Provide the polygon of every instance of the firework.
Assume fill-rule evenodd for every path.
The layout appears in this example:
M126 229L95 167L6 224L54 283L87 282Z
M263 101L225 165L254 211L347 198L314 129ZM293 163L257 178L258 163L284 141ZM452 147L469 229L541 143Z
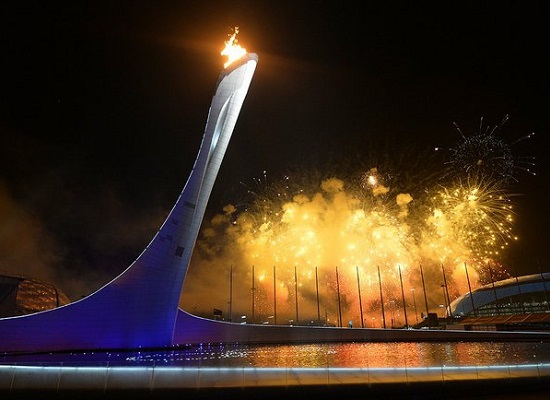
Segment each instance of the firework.
M478 260L497 257L502 250L509 246L510 241L518 240L512 232L514 215L510 198L505 192L499 182L487 179L471 177L464 181L460 181L452 187L442 187L433 200L432 216L427 221L435 227L434 231L427 230L433 236L446 238L461 243L471 256Z
M425 289L431 312L437 312L442 300L442 265L446 272L446 288L453 299L469 290L464 265L468 265L470 279L474 288L487 279L488 264L494 276L505 275L506 270L502 263L503 252L517 239L513 232L514 216L511 198L504 183L513 178L518 165L507 144L496 137L497 127L479 134L466 139L451 151L453 157L446 165L440 154L426 157L409 146L402 151L396 145L362 161L354 172L349 164L323 172L303 168L288 172L280 179L268 179L265 171L249 185L242 184L246 191L246 200L240 206L227 206L222 214L205 223L188 275L184 297L220 309L223 298L214 303L210 294L215 286L223 294L228 281L222 278L231 265L236 276L233 282L244 282L234 301L249 309L251 294L256 308L255 319L264 320L272 314L276 303L278 322L296 318L296 303L300 302L300 317L317 315L318 309L316 288L319 283L319 297L325 312L325 320L353 319L359 326L358 284L361 292L362 309L378 320L381 305L404 323L400 310L406 311L403 293L411 293L411 289ZM399 159L391 159L391 154L399 154ZM197 270L210 272L200 276Z
M513 238L510 203L503 192L486 181L468 181L455 187L437 188L424 192L429 199L416 199L409 193L395 193L385 185L384 174L373 166L359 183L349 184L341 178L330 178L307 185L304 177L295 180L301 183L296 186L288 176L280 182L256 185L252 204L240 211L230 205L204 229L199 245L201 257L194 258L192 264L209 264L191 268L189 279L194 281L193 271L217 271L216 277L231 264L244 282L250 282L250 268L254 265L256 277L254 295L258 318L271 312L275 290L279 320L292 317L297 295L300 299L302 314L316 315L314 273L318 269L323 302L329 313L336 314L337 290L335 283L335 267L339 269L340 305L346 313L357 313L357 273L362 283L362 297L365 310L380 309L378 267L381 271L385 298L402 308L398 271L402 270L406 292L419 285L419 263L423 263L427 276L428 295L435 304L440 303L440 265L445 264L449 272L450 291L456 295L463 292L466 284L462 271L464 262L496 257L503 246ZM251 292L247 283L242 303L251 304L244 299ZM273 268L277 269L276 282L271 278ZM349 188L362 186L361 192ZM294 279L295 267L297 272L297 285Z
M534 165L534 157L518 157L513 154L511 146L521 141L532 137L534 133L525 136L515 141L510 145L497 135L508 119L506 115L501 123L493 127L483 127L483 118L481 121L478 133L470 136L465 136L455 123L455 126L462 137L462 141L457 143L454 147L450 148L450 159L447 163L450 170L446 173L461 178L473 176L487 178L504 186L513 181L517 181L518 171L526 171L533 174L532 169Z

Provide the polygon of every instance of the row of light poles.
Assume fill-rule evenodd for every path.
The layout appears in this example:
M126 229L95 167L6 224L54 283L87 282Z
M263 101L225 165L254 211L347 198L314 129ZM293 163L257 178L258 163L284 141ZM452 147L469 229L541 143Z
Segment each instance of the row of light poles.
M450 306L450 299L445 270L442 264L443 281L442 287L445 310L449 313L451 321L453 320L452 312ZM385 303L383 295L381 275L379 266L378 268L379 290L381 307L382 327L386 329L386 314L384 305ZM276 277L276 268L274 265L273 270L273 316L269 316L273 324L277 324ZM338 326L342 327L342 315L340 289L338 267L336 267L336 273ZM398 267L400 282L402 302L405 326L409 327L406 302L401 271L401 266ZM360 315L361 327L365 328L361 292L361 286L359 272L359 268L356 266L357 283ZM298 323L299 319L298 287L297 268L294 266L295 313L295 318L293 322ZM251 290L252 304L251 323L255 323L255 290L256 292L254 266L252 266L252 286ZM316 292L317 308L317 321L319 326L321 324L319 286L317 267L315 267ZM233 268L231 265L230 274L229 315L228 321L232 321L233 289ZM426 316L429 312L424 275L421 264L420 269L425 304ZM419 324L415 288L410 288L415 316L415 323ZM395 300L391 300L391 326L394 327L394 316ZM471 289L466 263L464 263L469 290L471 295ZM472 302L472 308L475 309L472 296L469 296ZM246 316L241 316L242 322L246 322ZM375 318L372 316L372 325L374 326ZM326 322L329 319L325 316Z

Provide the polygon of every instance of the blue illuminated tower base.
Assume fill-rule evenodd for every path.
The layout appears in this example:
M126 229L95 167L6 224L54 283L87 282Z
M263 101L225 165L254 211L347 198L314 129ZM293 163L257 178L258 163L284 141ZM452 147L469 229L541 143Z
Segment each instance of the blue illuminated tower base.
M245 55L222 71L213 97L201 146L192 171L177 201L163 224L150 243L133 263L120 275L90 296L62 307L34 314L0 319L0 352L35 352L98 349L148 348L172 346L180 296L189 263L211 191L254 73L258 59L257 55L251 53Z

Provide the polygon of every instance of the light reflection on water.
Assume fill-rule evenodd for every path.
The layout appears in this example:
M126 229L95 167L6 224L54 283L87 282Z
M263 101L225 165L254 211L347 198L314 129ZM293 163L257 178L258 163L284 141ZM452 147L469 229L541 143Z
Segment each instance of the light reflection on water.
M550 343L511 343L353 343L249 346L204 346L175 352L163 361L172 365L201 366L223 366L278 367L403 367L454 366L466 365L471 366L545 363L550 362ZM159 356L145 353L138 357L140 362L152 362L159 363Z
M390 367L470 366L534 364L550 362L550 343L520 342L490 343L463 342L441 343L411 342L396 343L343 343L287 345L208 345L159 351L121 352L62 353L22 355L14 356L0 356L0 363L7 363L51 365L107 365L142 366L157 365L197 367L334 367L359 367L363 368Z

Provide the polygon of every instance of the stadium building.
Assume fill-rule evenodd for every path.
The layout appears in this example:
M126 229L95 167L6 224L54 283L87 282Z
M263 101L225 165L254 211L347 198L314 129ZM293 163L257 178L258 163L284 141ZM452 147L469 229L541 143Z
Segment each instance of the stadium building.
M496 330L500 331L513 330L550 330L550 304L549 300L550 280L550 273L542 273L511 278L485 285L461 296L451 303L448 313L448 317L464 326L468 330Z
M53 284L43 281L37 279L19 276L0 274L0 318L30 314L55 308L70 303L69 298Z

